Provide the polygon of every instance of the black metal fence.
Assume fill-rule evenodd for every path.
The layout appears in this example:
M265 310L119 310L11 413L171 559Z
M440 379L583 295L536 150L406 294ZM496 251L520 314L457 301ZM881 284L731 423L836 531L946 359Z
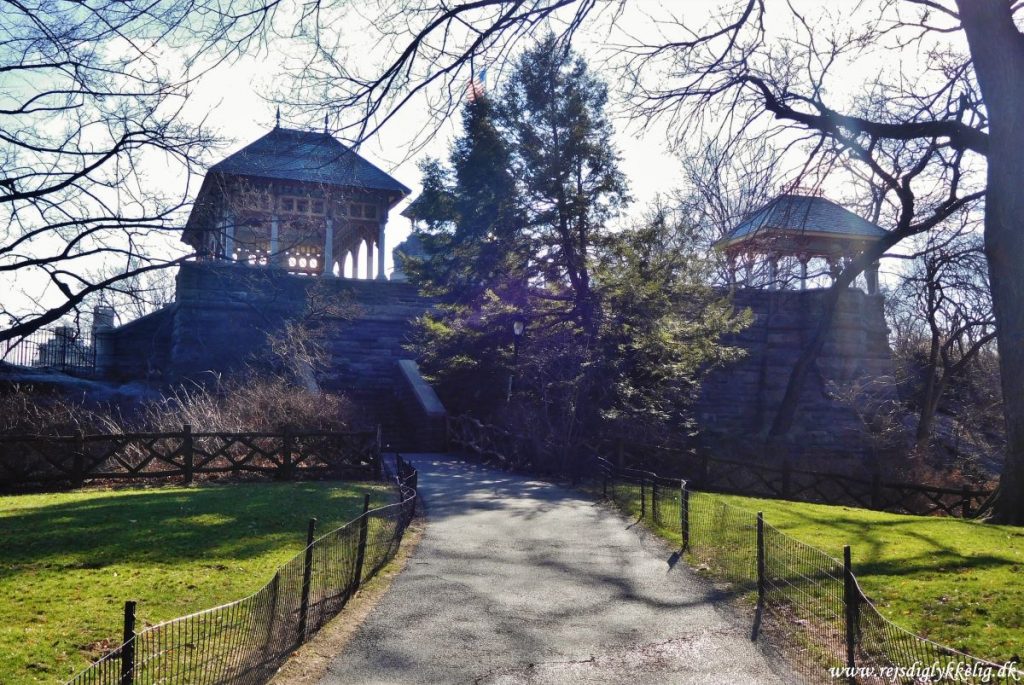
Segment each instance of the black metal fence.
M396 553L404 533L415 512L417 472L411 465L397 456L397 502L371 511L367 494L362 515L340 527L317 537L314 518L310 521L306 548L277 571L270 582L249 597L135 631L135 602L125 603L124 643L67 682L71 685L154 685L158 683L217 685L267 683L290 654L344 608L359 586L378 572Z
M52 369L73 373L91 373L96 367L96 348L90 333L80 330L73 326L60 326L53 329L37 331L26 336L5 342L0 345L0 362L26 367Z
M663 478L652 472L618 468L603 458L598 460L602 492L623 510L645 520L667 538L677 540L690 561L741 602L748 602L753 614L752 638L764 631L784 646L791 661L808 682L866 684L944 682L973 683L1016 683L1024 680L1023 671L1006 671L1003 665L977 658L906 631L882 616L862 591L853 573L849 546L841 561L772 527L761 515L726 503L719 495L691 490L686 480Z
M953 488L934 485L886 481L878 472L865 478L796 468L784 460L779 466L714 457L687 449L638 444L625 445L622 441L602 440L586 443L585 452L612 456L620 467L628 464L669 474L683 476L697 489L707 492L774 498L858 507L918 515L940 514L970 519L987 508L993 497L993 491L967 486ZM447 437L450 444L503 467L536 471L552 470L564 463L564 454L547 454L536 437L517 435L501 427L485 424L468 415L447 418Z

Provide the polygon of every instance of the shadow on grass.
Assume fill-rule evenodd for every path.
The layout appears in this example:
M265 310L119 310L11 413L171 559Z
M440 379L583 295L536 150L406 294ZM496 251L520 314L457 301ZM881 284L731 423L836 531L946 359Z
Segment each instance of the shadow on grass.
M221 559L246 559L267 553L290 541L301 546L309 517L318 516L323 532L358 515L362 509L364 491L372 493L374 507L391 503L391 493L377 483L327 482L292 483L254 483L167 489L110 491L100 494L84 491L69 494L70 501L59 501L17 509L0 518L0 537L4 542L0 578L34 567L97 568L124 562L171 564L214 556Z

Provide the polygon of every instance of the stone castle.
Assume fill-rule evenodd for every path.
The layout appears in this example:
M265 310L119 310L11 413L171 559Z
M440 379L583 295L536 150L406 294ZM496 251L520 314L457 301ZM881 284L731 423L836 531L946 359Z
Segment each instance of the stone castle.
M397 423L413 426L418 440L437 443L444 409L419 377L407 348L414 320L434 304L399 276L385 278L384 260L389 214L410 192L406 187L327 134L277 128L209 169L181 238L196 250L197 258L180 266L174 304L123 326L104 328L97 337L97 369L110 380L146 379L168 383L236 369L263 345L267 334L305 311L311 288L342 305L347 314L328 324L328 370L318 380L323 388L348 394L397 437ZM747 351L743 361L711 374L697 406L702 431L717 445L742 453L766 431L799 351L820 320L824 290L818 287L834 277L838 267L882 231L822 197L786 194L736 228L721 244L732 266L736 306L752 309L755 323L731 341ZM869 448L854 436L863 432L855 411L834 397L834 387L847 387L861 379L891 376L892 370L876 267L866 272L866 292L853 288L842 296L829 340L803 393L796 430L801 460L813 463L817 457L860 460Z

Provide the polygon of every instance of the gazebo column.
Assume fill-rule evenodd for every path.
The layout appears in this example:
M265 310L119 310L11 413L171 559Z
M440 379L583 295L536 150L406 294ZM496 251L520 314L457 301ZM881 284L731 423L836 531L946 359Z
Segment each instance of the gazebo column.
M800 290L804 292L807 288L808 272L808 265L810 256L805 254L798 255L800 266Z
M735 285L737 280L737 271L736 254L730 253L726 256L727 262L728 276L730 285Z
M374 276L373 273L373 242L372 238L368 238L365 240L366 250L366 280L372 280Z
M333 226L333 220L329 215L325 219L325 238L323 254L322 275L326 277L333 277L333 261L334 263L333 250L334 235Z
M225 212L223 220L224 236L224 257L229 260L233 260L235 229L235 217L229 212Z
M878 261L875 261L865 269L865 277L867 284L868 295L876 295L879 291L879 271L880 265Z
M778 256L774 253L770 253L767 255L768 277L769 282L768 287L769 290L779 290L780 288L778 273Z
M753 274L754 260L754 256L750 253L746 253L744 261L744 287L752 287Z
M279 250L279 220L277 215L271 215L271 229L268 253L268 266L276 266L281 264L281 256L278 254Z
M840 258L832 256L828 256L826 259L828 264L831 281L833 286L837 280L838 275L841 269L839 264Z
M377 251L377 280L386 280L385 267L385 231L387 220L387 207L382 205L379 211L380 217L378 228Z

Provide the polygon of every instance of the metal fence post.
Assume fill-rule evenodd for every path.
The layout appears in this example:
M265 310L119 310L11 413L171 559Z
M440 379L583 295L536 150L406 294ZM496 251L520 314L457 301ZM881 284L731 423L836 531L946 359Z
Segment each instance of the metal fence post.
M681 481L680 486L680 500L681 504L680 509L681 519L682 551L687 551L690 547L690 492L685 481Z
M307 532L307 545L305 551L303 569L303 581L301 591L299 630L299 644L303 644L307 638L309 602L309 598L311 587L313 556L313 545L317 520L315 517L309 520Z
M657 481L652 479L651 490L651 505L652 519L655 524L659 523L658 491Z
M971 493L968 485L963 485L961 496L962 497L961 510L961 517L965 519L970 518L972 514L971 501Z
M845 612L846 664L850 671L848 682L852 685L856 683L856 679L853 673L856 663L856 654L857 628L859 621L859 599L856 584L852 570L851 549L848 544L844 549L844 596Z
M640 517L641 519L645 517L646 509L646 478L642 477L640 480Z
M359 535L355 568L354 589L361 585L363 567L365 559L365 553L368 535L368 515L370 503L370 496L368 493L364 495L364 501L363 514L360 519Z
M136 602L130 600L125 602L124 609L123 642L120 655L121 667L121 673L119 685L133 685L134 680L135 654L135 644L134 640L135 634Z
M190 484L193 482L194 474L194 442L192 432L192 428L190 424L182 425L183 439L182 447L184 470L184 484Z
M762 621L765 603L765 558L764 527L763 512L757 512L757 557L756 561L757 583L757 602L751 640L756 641L759 634Z

